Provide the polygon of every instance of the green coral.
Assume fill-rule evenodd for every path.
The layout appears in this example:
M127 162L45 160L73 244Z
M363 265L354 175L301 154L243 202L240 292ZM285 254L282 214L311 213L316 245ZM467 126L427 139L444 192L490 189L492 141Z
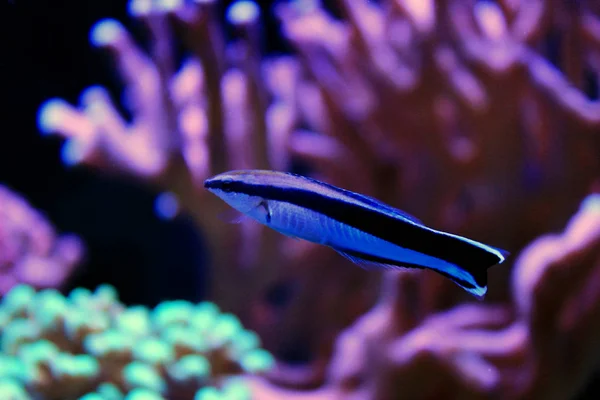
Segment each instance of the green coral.
M251 399L249 388L239 376L264 372L273 365L273 357L260 347L260 340L255 333L245 330L237 317L220 311L215 304L207 302L196 304L184 301L166 301L152 309L141 306L126 307L119 302L115 288L103 284L94 292L78 287L66 297L55 290L36 291L27 285L17 285L0 301L0 398L8 400L34 399L87 400L145 400L178 398L201 399Z

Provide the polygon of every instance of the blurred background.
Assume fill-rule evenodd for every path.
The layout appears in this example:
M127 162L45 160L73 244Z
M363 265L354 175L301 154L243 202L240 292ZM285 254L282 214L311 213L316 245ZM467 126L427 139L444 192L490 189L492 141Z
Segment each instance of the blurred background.
M9 0L0 6L4 50L0 65L4 102L0 173L0 295L6 295L0 320L3 356L26 360L22 347L40 340L55 343L55 352L92 355L98 366L70 393L54 388L72 377L39 355L36 367L45 378L16 378L0 368L0 392L21 384L31 398L73 399L95 391L106 400L144 389L168 399L235 398L278 399L436 399L440 398L591 399L599 396L600 323L600 1L520 0L366 0L253 2L245 1L105 1ZM250 222L230 224L222 217L228 208L203 190L202 180L217 173L238 168L258 168L299 172L374 197L414 214L429 225L509 250L512 258L488 271L489 291L484 301L477 302L452 283L427 271L363 271L329 250L301 242L289 241ZM196 304L213 304L228 317L223 324L190 332L190 341L207 336L208 349L188 351L209 361L212 374L182 378L173 370L182 357L176 344L170 361L149 361L134 350L133 333L120 328L122 313L141 304L146 318L197 312ZM68 336L71 314L55 311L51 329L37 320L50 297L24 290L20 283L65 297L77 288L113 287L115 307L104 305L101 291L85 304L106 317L106 329L120 331L122 360L92 351L91 338ZM126 377L127 365L141 361L156 368L155 384ZM38 333L23 341L7 339L16 319L29 320ZM257 337L251 357L238 348L250 332ZM157 323L142 334L170 343ZM97 389L102 382L114 383L122 395ZM52 300L78 310L75 296ZM241 375L245 391L223 381ZM186 318L163 317L175 327Z

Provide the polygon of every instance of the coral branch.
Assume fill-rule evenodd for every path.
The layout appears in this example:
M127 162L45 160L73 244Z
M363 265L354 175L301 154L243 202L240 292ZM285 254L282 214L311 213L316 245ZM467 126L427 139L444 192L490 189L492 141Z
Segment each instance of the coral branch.
M533 358L531 379L522 398L570 398L578 392L596 366L597 358L600 353L600 347L596 339L600 331L600 326L596 317L600 311L600 298L597 293L600 282L600 195L596 194L587 198L579 211L570 221L564 232L559 235L546 235L531 244L523 253L517 262L513 278L514 292L513 297L524 322L528 325L531 337L530 357ZM568 372L562 369L566 362L569 366Z
M543 385L570 395L582 382L571 375L546 383L544 373L551 377L571 349L581 380L592 368L583 350L595 351L582 327L597 305L592 288L597 278L594 262L574 255L595 254L582 238L565 245L574 225L563 235L531 244L532 253L556 255L553 263L543 259L518 262L512 301L510 295L510 268L504 265L489 270L489 301L503 301L503 307L458 305L464 298L456 286L428 272L384 275L380 303L342 335L334 348L334 337L372 305L378 287L376 275L351 266L329 250L289 240L254 224L227 225L215 218L225 206L200 188L205 177L233 168L289 168L290 159L306 160L316 176L340 186L374 196L419 216L429 225L509 249L515 255L535 238L561 227L600 176L599 103L586 95L582 85L584 72L591 70L598 84L598 18L593 8L545 1L425 1L398 0L385 2L338 1L345 18L334 19L317 2L281 4L276 10L284 33L296 50L297 56L263 60L258 6L242 0L228 10L228 22L234 26L237 42L226 44L216 14L216 1L198 1L166 7L155 5L134 14L145 22L153 36L152 57L145 56L116 21L98 25L93 34L94 42L112 52L131 96L133 122L123 122L102 90L94 89L82 98L82 111L57 100L46 104L40 115L40 128L66 137L65 161L115 169L151 181L176 194L208 238L214 273L214 298L224 310L233 311L262 336L268 349L283 349L305 343L314 363L294 369L280 363L269 378L280 386L305 389L325 386L323 395L385 399L401 390L407 397L484 397L494 394L507 398L548 393ZM578 279L586 276L588 286L577 286L587 298L554 296L551 273L572 262ZM165 14L176 15L190 55L180 70L171 67ZM567 45L554 66L545 52L546 41L557 34ZM537 323L556 324L557 309L564 309L563 329L544 339ZM550 274L532 278L521 272L533 265ZM279 289L289 296L281 306L269 303ZM545 241L561 248L545 254ZM420 384L422 376L434 377L429 385ZM582 347L574 347L572 338L581 338ZM511 322L511 300L517 313ZM255 382L267 392L265 381ZM333 354L332 368L325 367ZM275 397L282 388L272 388Z
M21 283L27 284L39 289L48 288L61 288L73 274L76 268L82 261L84 254L84 247L80 239L74 235L59 235L43 215L34 209L24 200L4 186L0 185L0 295L4 295L15 285Z

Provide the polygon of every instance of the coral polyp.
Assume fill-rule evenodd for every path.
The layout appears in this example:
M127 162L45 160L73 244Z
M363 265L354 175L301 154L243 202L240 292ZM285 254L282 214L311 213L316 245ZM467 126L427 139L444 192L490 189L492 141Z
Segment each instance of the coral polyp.
M214 303L204 302L196 304L185 301L165 301L152 309L142 306L127 307L120 302L114 287L102 284L94 292L81 288L74 289L67 297L52 289L37 291L30 286L21 284L16 286L5 295L0 306L0 398L5 399L91 400L144 399L207 399L222 398L251 399L251 394L243 379L246 374L262 374L274 364L272 356L260 347L260 340L254 333L244 329L238 319L232 314L222 313Z

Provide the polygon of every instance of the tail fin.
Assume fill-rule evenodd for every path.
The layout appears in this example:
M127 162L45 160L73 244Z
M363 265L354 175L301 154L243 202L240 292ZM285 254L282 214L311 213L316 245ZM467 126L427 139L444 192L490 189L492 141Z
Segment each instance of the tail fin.
M479 267L480 268L462 268L460 269L472 277L472 282L459 278L456 274L452 274L435 268L435 272L436 272L446 277L465 290L479 299L482 300L487 292L487 269Z
M511 253L508 251L497 247L489 246L491 248L499 252L504 258L508 258L508 255L509 257Z

